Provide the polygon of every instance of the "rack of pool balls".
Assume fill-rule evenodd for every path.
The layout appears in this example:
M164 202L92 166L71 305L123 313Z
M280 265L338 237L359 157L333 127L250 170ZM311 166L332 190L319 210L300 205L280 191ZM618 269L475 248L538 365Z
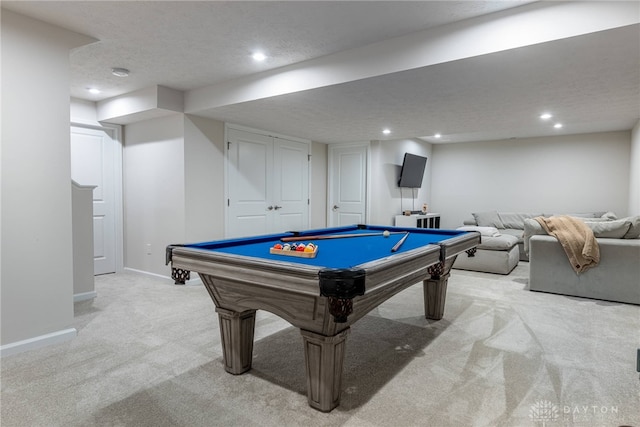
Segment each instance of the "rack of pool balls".
M293 244L285 243L278 243L270 248L270 253L273 254L301 257L308 258L314 258L316 255L318 250L318 246L312 243L306 244L301 242L299 243L291 243Z

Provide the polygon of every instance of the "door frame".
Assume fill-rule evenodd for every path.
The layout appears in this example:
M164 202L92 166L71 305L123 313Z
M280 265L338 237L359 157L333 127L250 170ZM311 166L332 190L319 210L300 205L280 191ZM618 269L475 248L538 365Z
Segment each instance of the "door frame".
M103 131L109 133L114 143L114 205L115 249L115 272L120 273L124 271L124 224L123 201L123 155L122 132L122 126L120 125L106 123L102 125L89 124L72 120L69 127L75 127Z
M258 129L232 123L225 122L224 127L224 198L223 202L224 210L223 218L224 224L224 238L228 238L229 222L229 206L228 202L230 197L229 182L229 130L231 129L258 134L270 137L285 139L302 143L308 144L309 148L308 177L308 196L311 207L312 193L312 164L311 160L312 144L310 140ZM311 224L311 208L309 208L307 214L308 218L306 223Z
M335 148L344 148L361 147L365 149L366 153L366 171L365 175L366 179L365 188L366 201L365 206L365 223L369 223L370 219L371 203L371 145L369 141L362 142L358 142L340 143L328 144L327 161L327 200L326 205L327 209L326 214L327 227L335 226L332 221L332 200L334 200L333 187L334 189L334 181L336 177L333 171L334 166L333 158Z

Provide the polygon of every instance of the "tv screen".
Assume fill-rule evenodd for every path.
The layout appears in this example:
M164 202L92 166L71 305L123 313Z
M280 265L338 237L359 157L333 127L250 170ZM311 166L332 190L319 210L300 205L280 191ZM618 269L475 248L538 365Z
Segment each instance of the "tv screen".
M405 153L402 167L398 184L399 187L420 188L422 184L427 158L409 153Z

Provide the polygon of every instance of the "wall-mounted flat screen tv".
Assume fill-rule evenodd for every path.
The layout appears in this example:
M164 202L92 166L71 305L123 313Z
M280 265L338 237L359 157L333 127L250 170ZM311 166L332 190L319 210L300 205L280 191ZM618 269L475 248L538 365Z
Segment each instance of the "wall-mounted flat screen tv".
M420 188L422 184L425 169L428 158L408 153L405 154L398 184L399 187Z

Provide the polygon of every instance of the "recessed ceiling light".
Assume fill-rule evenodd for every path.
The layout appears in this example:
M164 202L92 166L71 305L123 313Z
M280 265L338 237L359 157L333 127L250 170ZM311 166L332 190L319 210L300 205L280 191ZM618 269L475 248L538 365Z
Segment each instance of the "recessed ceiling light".
M540 119L545 120L547 120L553 117L552 114L548 113L544 113L540 115Z
M439 139L437 138L441 138L441 134L440 133L436 133L435 135L434 133L434 138Z
M386 135L389 135L391 133L390 129L386 128L384 129L383 129L382 133Z
M260 62L264 61L266 59L266 55L264 53L260 52L255 52L252 56L252 57L255 61Z
M90 88L86 89L91 93L94 94L98 94L102 92L99 89L95 88Z
M129 76L130 71L129 70L124 68L120 68L116 67L111 70L113 75L119 77L125 77Z
M555 125L554 123L554 128L559 129L563 127L564 126L560 123L556 123Z

